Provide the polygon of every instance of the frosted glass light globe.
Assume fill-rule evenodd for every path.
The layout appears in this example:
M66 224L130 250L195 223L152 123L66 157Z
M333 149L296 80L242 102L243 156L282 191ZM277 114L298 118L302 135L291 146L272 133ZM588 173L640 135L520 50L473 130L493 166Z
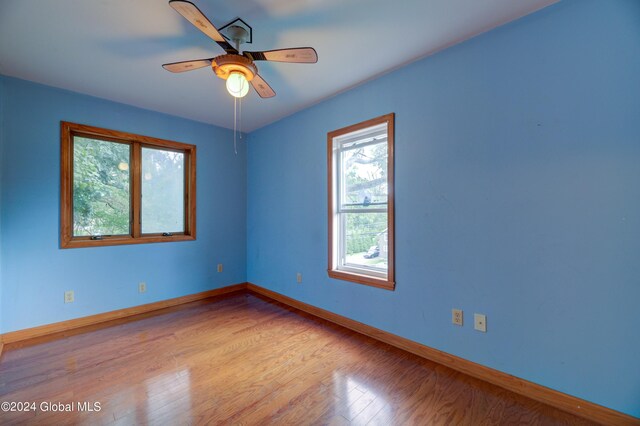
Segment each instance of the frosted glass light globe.
M226 87L229 93L233 96L237 98L244 97L248 92L249 88L249 84L246 78L243 73L237 72L231 72L229 76L226 81Z

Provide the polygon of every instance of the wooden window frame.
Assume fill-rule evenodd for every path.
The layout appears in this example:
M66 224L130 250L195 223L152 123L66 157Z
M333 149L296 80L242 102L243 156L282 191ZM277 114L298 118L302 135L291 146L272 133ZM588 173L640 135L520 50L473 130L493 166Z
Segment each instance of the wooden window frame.
M108 129L61 121L61 211L60 244L61 248L76 248L164 242L187 241L196 240L196 146L177 142ZM90 236L73 236L73 229L73 183L73 140L75 136L127 144L130 146L130 230L129 235L105 236L100 239L94 239ZM179 151L185 154L184 222L184 232L165 235L161 233L151 234L141 234L141 153L143 147Z
M327 133L327 159L328 181L328 271L329 277L390 290L395 290L395 242L394 163L394 128L395 114L391 113ZM337 193L335 188L337 171L334 159L334 139L343 135L379 125L387 123L388 164L387 173L388 197L387 209L388 233L388 266L386 279L338 269L338 256L336 247L337 229L336 219Z

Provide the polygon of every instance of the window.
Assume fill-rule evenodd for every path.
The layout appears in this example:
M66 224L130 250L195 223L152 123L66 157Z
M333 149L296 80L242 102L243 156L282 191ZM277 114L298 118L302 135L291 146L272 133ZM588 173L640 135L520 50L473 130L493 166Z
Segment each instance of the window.
M330 277L393 290L395 285L394 278L394 191L393 179L394 114L390 114L328 133L329 225L329 260L328 273Z
M65 122L61 122L61 248L68 248L189 240L195 240L196 146L111 130Z

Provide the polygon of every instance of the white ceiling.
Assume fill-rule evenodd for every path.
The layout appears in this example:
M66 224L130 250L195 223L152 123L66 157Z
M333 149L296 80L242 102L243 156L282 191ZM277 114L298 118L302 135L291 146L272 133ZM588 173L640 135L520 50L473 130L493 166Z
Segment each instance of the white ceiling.
M0 73L103 98L229 128L233 128L233 99L225 90L224 82L216 77L209 67L175 75L160 68L163 63L212 57L225 52L172 9L165 0L0 0ZM220 27L239 16L253 27L254 43L243 46L248 50L264 50L301 46L315 46L319 57L318 64L293 64L258 62L260 73L278 94L275 98L261 100L253 90L243 101L243 130L252 131L381 74L556 2L556 0L250 0L192 0L216 26Z

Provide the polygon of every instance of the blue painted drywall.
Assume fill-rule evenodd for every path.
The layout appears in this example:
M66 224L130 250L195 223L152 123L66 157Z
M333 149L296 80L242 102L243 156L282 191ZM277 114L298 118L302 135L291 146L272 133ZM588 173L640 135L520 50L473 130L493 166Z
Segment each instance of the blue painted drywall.
M3 136L4 132L3 120L4 114L3 115L4 95L4 77L0 74L0 335L3 331L2 314L1 315L2 307L2 294L3 290L2 267L2 251L1 247L2 235L2 187L3 165L2 157L3 158L4 140Z
M563 2L400 69L248 135L248 280L286 295L499 370L640 417L640 317L637 313L640 291L640 11L638 0L578 0ZM396 112L396 185L397 289L393 292L327 278L327 253L326 132L391 112ZM484 334L473 330L473 312L487 314L488 332ZM466 320L463 328L451 325L451 308L463 308ZM303 273L303 284L296 284L296 272Z
M170 298L246 281L246 148L240 143L238 156L234 155L232 131L11 78L4 78L4 88L0 94L4 103L4 154L2 164L2 288L1 323L5 332ZM64 250L59 248L60 120L103 127L173 140L197 145L197 241ZM63 292L74 289L75 303L63 304ZM136 287L139 281L147 281L147 293L139 294ZM216 273L216 263L224 263L224 273Z

